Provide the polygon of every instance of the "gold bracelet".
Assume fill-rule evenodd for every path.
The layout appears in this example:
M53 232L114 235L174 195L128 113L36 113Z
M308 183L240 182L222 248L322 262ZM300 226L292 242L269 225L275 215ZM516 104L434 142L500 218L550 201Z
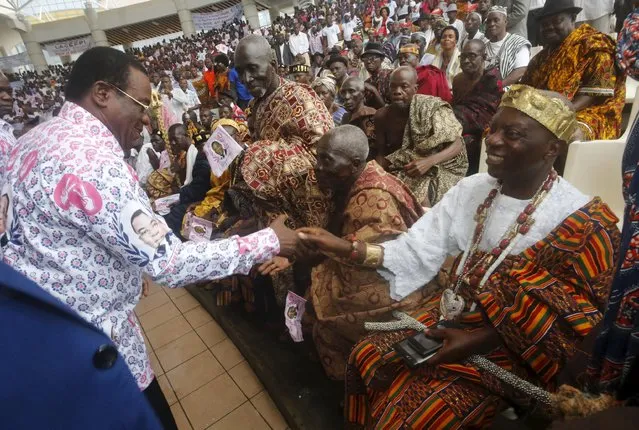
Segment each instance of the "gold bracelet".
M377 268L381 266L383 259L383 247L376 245L365 243L365 259L362 265L366 267L373 268Z

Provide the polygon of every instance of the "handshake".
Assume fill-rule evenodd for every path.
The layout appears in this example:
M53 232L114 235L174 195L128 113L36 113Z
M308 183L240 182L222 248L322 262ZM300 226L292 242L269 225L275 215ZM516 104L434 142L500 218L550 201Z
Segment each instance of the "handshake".
M275 233L278 238L280 246L280 251L279 256L266 263L262 264L258 269L261 274L265 275L274 274L282 270L290 265L289 261L293 258L308 259L319 254L332 254L338 257L347 258L351 255L353 247L352 243L334 235L324 229L313 227L306 227L295 230L289 228L285 225L286 215L280 215L269 226Z

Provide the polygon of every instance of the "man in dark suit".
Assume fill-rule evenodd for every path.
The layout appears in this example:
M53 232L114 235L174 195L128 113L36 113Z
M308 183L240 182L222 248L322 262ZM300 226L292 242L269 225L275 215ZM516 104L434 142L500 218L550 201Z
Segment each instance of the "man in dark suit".
M0 427L15 430L25 429L96 430L126 429L137 430L147 429L160 430L162 426L113 343L104 333L84 320L71 309L31 281L0 261L0 350L2 354L0 373Z
M290 49L289 44L285 37L283 33L280 33L275 36L275 42L272 46L275 53L275 58L278 65L288 66L292 64L294 60L293 56Z

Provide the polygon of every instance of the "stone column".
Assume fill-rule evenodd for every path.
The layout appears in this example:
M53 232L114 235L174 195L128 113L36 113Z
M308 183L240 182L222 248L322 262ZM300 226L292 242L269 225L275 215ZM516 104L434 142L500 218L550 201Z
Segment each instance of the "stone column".
M260 27L258 12L256 5L255 0L242 0L242 5L245 17L247 21L253 30L259 29Z
M277 6L270 6L269 11L270 18L272 24L279 16L280 8Z
M36 71L40 72L47 69L48 65L42 47L39 42L33 39L31 31L31 24L22 17L18 17L18 19L12 20L9 21L9 27L18 31L21 36L23 42L30 59L31 63L34 67Z
M181 27L185 37L191 37L196 33L195 28L192 17L191 12L186 3L186 0L174 0L178 16L180 21Z
M95 46L110 46L105 32L100 28L98 20L98 13L93 7L91 3L87 2L84 9L85 17L89 26L94 43Z
M40 43L31 39L31 35L29 32L25 33L21 32L22 39L25 45L27 52L32 63L36 71L40 72L47 69L48 65L41 46Z

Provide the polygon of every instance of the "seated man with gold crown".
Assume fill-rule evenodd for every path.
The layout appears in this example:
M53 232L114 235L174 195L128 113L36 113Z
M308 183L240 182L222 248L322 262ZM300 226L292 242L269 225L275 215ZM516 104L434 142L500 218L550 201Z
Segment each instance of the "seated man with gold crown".
M558 374L579 348L581 342L601 319L615 265L620 236L615 215L601 200L583 194L555 173L552 165L577 128L576 114L564 96L515 84L503 98L486 139L488 172L465 178L447 192L442 200L399 237L379 245L342 239L316 227L299 230L304 246L351 260L355 264L376 269L387 280L391 298L400 300L434 280L448 255L457 257L446 286L430 303L408 317L374 326L381 332L370 335L353 347L346 373L345 415L350 428L378 428L392 422L395 428L489 428L502 400L516 401L525 407L530 404L533 390L520 390L522 379L551 392L556 386ZM425 336L442 344L441 348L415 369L410 369L392 346L416 333L415 326L426 327ZM508 384L495 376L505 370L510 372Z

